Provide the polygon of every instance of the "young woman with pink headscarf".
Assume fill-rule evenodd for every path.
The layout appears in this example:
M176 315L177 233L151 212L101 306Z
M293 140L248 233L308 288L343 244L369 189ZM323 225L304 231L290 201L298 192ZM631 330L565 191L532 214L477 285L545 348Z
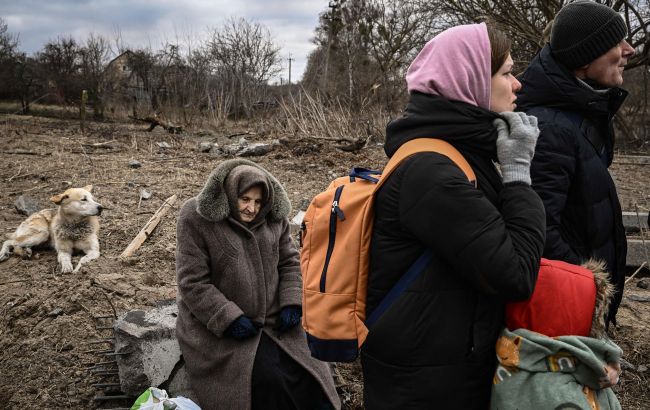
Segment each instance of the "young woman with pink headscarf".
M405 160L383 185L376 198L368 294L368 315L372 314L386 294L417 259L428 251L431 256L423 271L374 323L361 353L364 376L364 400L367 409L486 409L489 404L491 383L496 365L495 343L503 324L505 302L529 298L533 290L544 242L545 222L543 203L530 187L529 168L538 133L536 118L513 112L519 83L511 73L510 41L501 33L484 23L454 27L443 32L428 42L412 63L406 76L410 100L402 115L388 124L385 151L390 158L401 145L413 139L427 137L444 139L462 153L476 174L477 186L469 182L463 172L448 158L436 153L418 153Z

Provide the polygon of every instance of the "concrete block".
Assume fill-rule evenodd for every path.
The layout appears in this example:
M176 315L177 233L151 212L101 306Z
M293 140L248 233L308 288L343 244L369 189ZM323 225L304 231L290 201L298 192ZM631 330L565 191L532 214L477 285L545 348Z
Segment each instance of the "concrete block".
M117 353L126 353L117 356L117 361L122 392L136 397L149 387L157 387L166 388L171 398L177 396L180 391L184 397L192 398L182 364L181 359L181 351L175 336L175 328L178 311L176 303L172 301L149 311L137 310L128 312L119 318L114 326L115 334L115 348Z
M639 212L638 217L636 212L625 211L622 213L623 219L623 223L626 229L626 230L633 229L639 230L639 224L641 225L640 227L645 230L648 230L648 212Z
M254 144L247 145L237 152L236 155L242 157L258 156L262 156L272 151L274 146L270 144L264 143L252 143Z
M650 241L646 239L645 244L642 239L632 239L628 238L627 242L628 248L626 260L626 265L632 267L637 267L642 265L647 259L646 255L650 255Z

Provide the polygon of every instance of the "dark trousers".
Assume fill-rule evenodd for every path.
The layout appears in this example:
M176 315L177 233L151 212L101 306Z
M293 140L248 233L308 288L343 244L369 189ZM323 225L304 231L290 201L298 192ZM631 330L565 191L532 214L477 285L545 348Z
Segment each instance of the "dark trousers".
M252 379L252 409L284 410L293 409L301 410L318 409L322 407L326 400L321 388L315 378L273 342L266 334L262 333L261 338L254 361Z

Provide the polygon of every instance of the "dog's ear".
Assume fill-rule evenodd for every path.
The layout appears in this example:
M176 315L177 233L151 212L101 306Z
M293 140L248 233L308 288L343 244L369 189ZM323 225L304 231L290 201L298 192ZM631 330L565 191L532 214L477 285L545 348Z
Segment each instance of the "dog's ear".
M67 194L59 194L50 198L50 202L51 201L57 205L60 205L62 201L69 197L68 196Z
M89 185L85 186L81 189L83 189L89 192L92 192L93 186L94 185Z

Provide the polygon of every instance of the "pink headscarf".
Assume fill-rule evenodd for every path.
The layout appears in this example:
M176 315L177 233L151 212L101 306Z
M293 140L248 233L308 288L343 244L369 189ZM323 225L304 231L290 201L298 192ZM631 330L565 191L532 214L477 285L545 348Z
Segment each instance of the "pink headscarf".
M436 36L428 42L412 62L407 72L406 79L409 93L415 91L435 95L489 109L491 84L491 49L486 24L477 24L457 26L446 30Z

